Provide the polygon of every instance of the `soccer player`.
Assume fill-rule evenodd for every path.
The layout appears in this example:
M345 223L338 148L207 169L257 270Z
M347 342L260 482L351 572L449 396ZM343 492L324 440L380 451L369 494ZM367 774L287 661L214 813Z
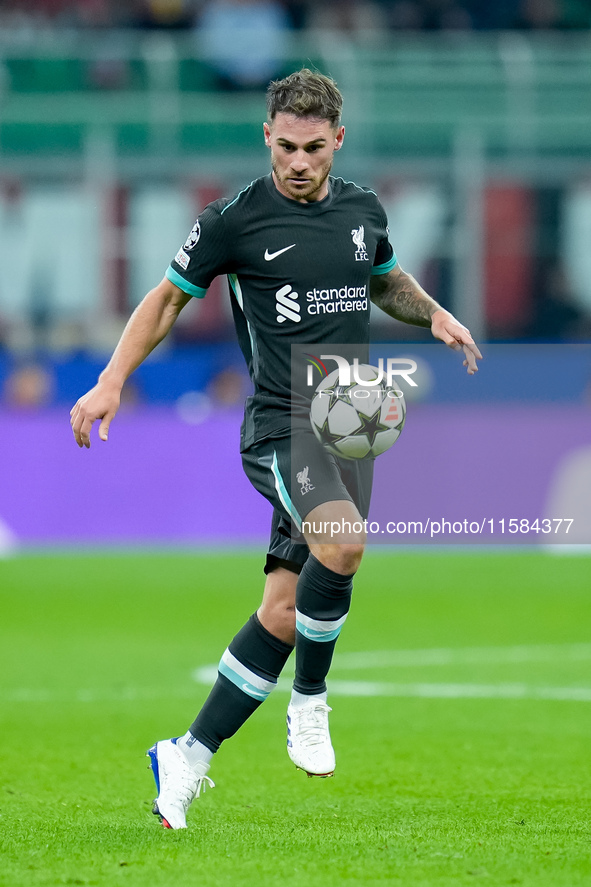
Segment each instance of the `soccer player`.
M341 149L345 131L341 123L342 96L333 80L306 68L268 86L264 140L270 150L272 173L254 181L231 199L219 199L205 208L163 278L135 310L98 384L79 400L70 414L74 438L80 447L89 447L92 422L100 419L99 438L106 441L125 380L168 333L181 310L193 297L202 298L215 275L227 274L238 339L254 384L254 394L247 399L241 435L242 462L250 481L274 506L262 603L230 643L221 658L217 679L197 718L182 737L157 742L148 753L159 793L153 808L166 828L185 828L189 804L211 780L207 775L212 757L269 695L295 646L295 679L287 713L289 758L309 775L332 776L336 762L329 731L326 680L336 642L348 613L354 574L359 566L366 541L362 531L328 539L313 530L324 522L345 521L352 525L368 516L372 461L343 461L330 455L303 424L292 435L290 357L292 344L336 343L368 345L370 300L400 321L430 328L434 336L464 354L464 367L473 375L481 355L468 330L430 297L399 265L389 241L386 216L374 192L330 175L335 152Z

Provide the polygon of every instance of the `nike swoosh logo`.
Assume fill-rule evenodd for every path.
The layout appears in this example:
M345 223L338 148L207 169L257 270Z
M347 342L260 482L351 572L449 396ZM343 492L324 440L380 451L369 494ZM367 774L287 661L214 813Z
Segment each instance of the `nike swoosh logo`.
M291 244L293 245L288 246L273 253L270 253L268 249L266 249L264 257L266 261L271 261L283 253L287 251L296 246L296 244Z
M248 685L248 684L244 683L241 688L250 695L255 696L262 698L266 698L266 694L258 691Z

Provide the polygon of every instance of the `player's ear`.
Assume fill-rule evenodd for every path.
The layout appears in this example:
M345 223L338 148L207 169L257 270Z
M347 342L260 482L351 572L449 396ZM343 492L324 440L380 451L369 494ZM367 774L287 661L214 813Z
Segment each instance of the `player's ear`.
M339 150L342 146L344 138L345 132L345 126L339 126L335 134L335 142L334 149L335 151Z
M265 121L263 124L264 137L266 147L271 147L271 131L268 123Z

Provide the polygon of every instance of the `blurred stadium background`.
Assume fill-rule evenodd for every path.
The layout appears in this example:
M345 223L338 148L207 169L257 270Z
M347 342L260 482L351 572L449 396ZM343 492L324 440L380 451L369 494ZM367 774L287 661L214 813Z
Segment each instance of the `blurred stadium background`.
M441 408L421 425L423 440L440 439L458 424L445 405L454 402L475 434L476 446L489 439L486 461L474 466L482 507L494 484L482 488L482 464L495 464L494 427L507 426L507 400L522 422L515 477L541 440L554 440L532 477L538 514L506 514L540 519L559 503L581 515L579 542L591 541L588 510L591 469L588 455L591 305L591 5L587 0L324 0L127 0L1 0L0 13L0 429L4 454L0 495L0 548L20 544L252 541L266 537L268 512L241 476L237 449L240 409L248 384L234 338L224 281L216 280L206 299L188 306L169 339L130 381L110 444L81 455L69 437L68 409L96 379L133 308L162 275L203 205L220 195L232 193L269 168L261 135L265 83L304 64L335 76L345 95L346 145L335 166L336 173L377 189L388 211L394 247L402 264L503 359L501 376L489 363L476 384L438 356L423 397ZM375 315L374 339L404 352L428 341L428 335ZM228 526L228 513L202 514L218 497L221 482L253 517L246 527ZM475 408L486 411L488 425L473 426ZM446 439L447 452L461 451L461 441ZM405 431L410 459L416 441Z

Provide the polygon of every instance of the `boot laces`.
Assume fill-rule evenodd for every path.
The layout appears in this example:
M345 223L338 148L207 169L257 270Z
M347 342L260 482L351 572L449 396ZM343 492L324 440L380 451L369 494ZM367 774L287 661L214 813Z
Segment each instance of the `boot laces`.
M203 790L204 794L208 786L210 789L215 787L215 782L208 776L205 775L198 778L197 785L195 792L194 797L198 798Z
M304 706L296 711L296 716L298 719L298 725L297 729L298 737L302 745L308 747L325 743L328 737L328 713L332 710L325 702L320 702L313 706Z
M205 792L207 785L211 788L215 787L214 781L209 777L205 775L198 776L189 765L183 763L182 771L179 775L176 787L176 791L183 805L186 810L194 798L199 798L202 791Z

